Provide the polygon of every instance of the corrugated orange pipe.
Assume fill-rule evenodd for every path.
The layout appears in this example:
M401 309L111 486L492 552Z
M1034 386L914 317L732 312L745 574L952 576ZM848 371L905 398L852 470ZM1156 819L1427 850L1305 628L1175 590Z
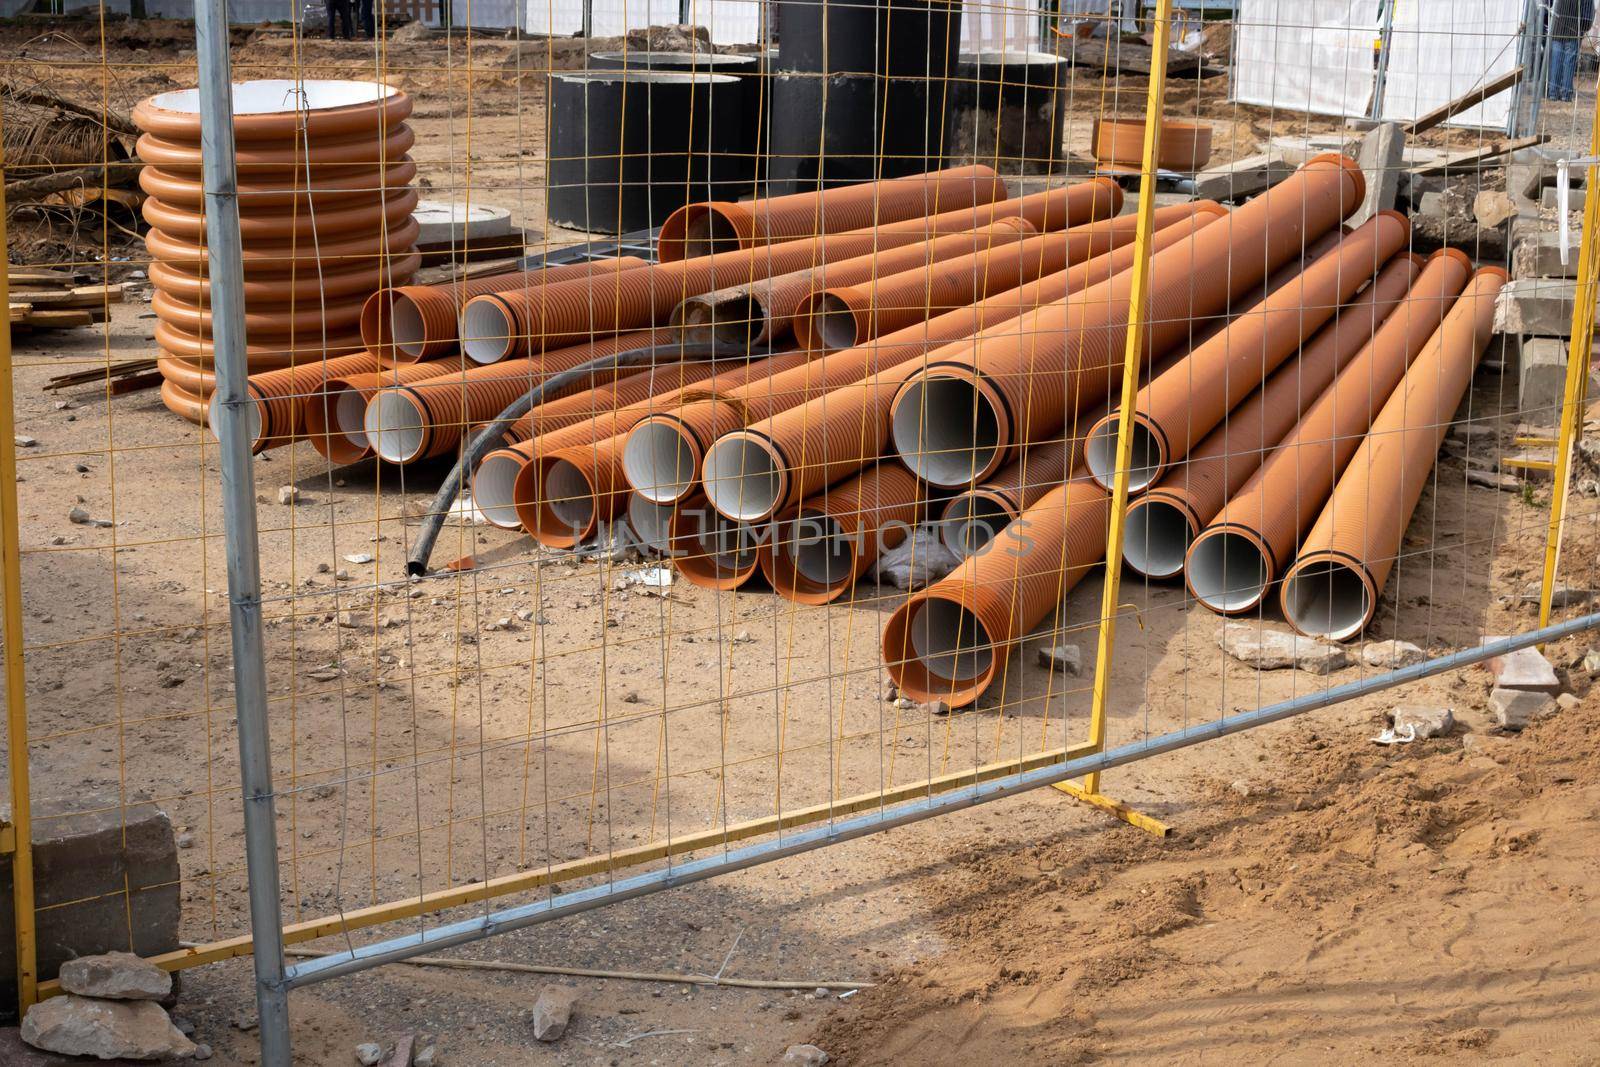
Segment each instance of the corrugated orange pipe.
M1303 347L1299 356L1279 368L1178 464L1174 465L1148 493L1129 503L1123 561L1133 570L1152 578L1173 578L1181 575L1187 547L1261 464L1266 454L1281 441L1301 416L1329 386L1340 369L1371 340L1376 330L1404 299L1422 269L1422 257L1406 254L1389 263L1374 281Z
M1380 212L1297 275L1237 317L1223 330L1141 389L1135 401L1132 462L1128 475L1129 493L1141 493L1224 419L1229 412L1287 359L1406 244L1410 231L1409 221L1396 211ZM1084 452L1089 476L1109 490L1115 473L1119 418L1109 413L1090 429Z
M771 525L753 526L728 520L700 502L679 507L670 520L671 555L675 569L692 584L705 588L725 591L739 588L751 580L760 570L760 541L771 536Z
M647 266L644 260L630 255L500 274L441 285L411 285L382 289L372 294L362 306L359 318L364 344L390 361L413 362L443 354L457 345L458 318L462 305L470 298L488 293L511 292L608 271L629 270Z
M1104 561L1110 506L1108 494L1081 476L1049 492L998 533L987 549L966 559L954 573L911 597L892 614L881 640L886 669L902 694L918 701L943 700L955 708L971 704L993 683L1013 644L1053 610L1090 569Z
M894 447L913 471L934 485L974 485L1010 460L1020 445L1057 434L1069 414L1108 394L1120 377L1132 273L1121 275L1005 326L930 354L929 366L903 387L894 400L891 424ZM1196 321L1222 312L1236 299L1258 286L1275 268L1299 255L1306 243L1335 228L1363 199L1364 181L1357 165L1343 156L1317 156L1272 189L1229 214L1224 223L1202 229L1190 239L1152 256L1150 327L1140 346L1149 359L1186 339Z
M971 231L941 236L838 261L814 264L795 271L688 298L672 313L672 324L707 331L714 340L751 350L785 336L792 328L798 307L822 279L838 279L842 285L864 282L878 276L914 269L925 273L930 263L963 261L980 252L1016 246L1036 233L1031 225L1021 218L1005 218ZM1052 234L1040 239L1058 245L1064 242L1065 234Z
M813 289L793 312L794 332L802 347L825 350L848 348L995 294L1103 255L1134 240L1137 216L1131 215L1030 238L1002 256L981 251L943 262L937 272L920 265L897 273L881 270L860 284L827 271L825 288ZM1158 209L1153 222L1157 231L1188 218L1208 202L1192 202Z
M965 558L981 550L992 541L995 535L1041 497L1065 482L1067 473L1081 460L1082 437L1032 444L1015 460L981 483L952 497L941 511L940 540L958 557Z
M362 302L370 293L390 280L403 284L420 266L420 253L409 252L405 255L387 257L383 262L363 261L352 264L326 264L324 270L244 280L244 297L248 307L285 306L292 304L317 305L323 299L355 295ZM205 275L154 261L149 264L149 277L153 286L188 304L194 305L209 301L209 287Z
M412 217L382 233L370 231L326 241L312 240L264 242L244 246L240 257L247 278L316 272L320 266L340 271L373 264L381 257L402 255L409 252L420 232L420 226ZM208 253L203 243L187 240L152 228L145 236L147 249L154 259L195 274L204 274Z
M350 234L373 234L386 227L398 227L409 219L419 200L416 189L403 188L390 191L386 197L317 208L314 212L298 206L268 210L253 205L240 218L241 239L246 247L292 241L319 242ZM204 221L199 211L182 205L171 205L151 196L142 205L142 214L148 224L173 237L203 243L205 238Z
M703 479L714 467L716 476L705 486L712 505L723 514L741 521L761 521L794 508L807 496L854 473L885 450L890 430L891 401L906 378L920 372L929 349L987 330L1003 333L1022 317L1104 278L1114 278L1131 266L1136 250L1128 245L1061 272L875 340L864 346L827 355L816 362L820 368L862 366L866 371L854 381L819 392L808 385L813 378L777 383L764 394L742 395L747 417L731 406L715 412L698 411L691 422L686 409L679 421L681 442L669 453L667 441L654 441L649 465L638 468L639 483L688 489L672 480L689 467L688 457L706 457L698 464ZM1227 213L1214 205L1154 235L1152 249L1177 246ZM831 372L819 386L838 380ZM741 416L748 419L743 430L737 428Z
M418 167L408 155L384 164L351 168L341 167L335 172L314 176L308 188L302 168L296 168L294 175L239 181L238 191L241 202L265 209L298 209L305 212L354 200L366 199L378 188L403 189L415 179ZM138 182L148 196L159 198L167 205L199 209L204 206L204 185L198 177L190 177L152 165L139 167Z
M469 365L463 357L457 356L432 362L374 369L365 373L352 373L328 378L307 397L303 405L304 434L321 455L332 463L341 465L354 463L375 455L364 424L365 411L371 398L384 388L413 383L461 371Z
M532 437L486 455L472 474L473 501L492 524L509 529L521 528L535 513L525 509L536 506L537 470L532 460L551 451L600 440L630 428L657 406L652 398L675 398L680 392L706 380L714 373L729 374L729 367L700 361L670 363L617 381L610 391L596 390L584 395L593 398L593 410L575 419L559 416L551 429L545 431L543 418L530 424L538 432Z
M250 375L246 391L253 402L251 432L253 453L288 444L305 434L305 401L314 392L318 392L329 379L375 371L379 366L377 357L369 352L364 351L329 360L317 360L287 368ZM215 410L219 396L212 394L208 424L216 431Z
M838 233L878 224L925 217L939 212L1007 199L1006 185L991 167L976 165L848 186L734 203L714 201L692 203L674 211L662 225L657 240L657 256L664 263L829 233Z
M623 455L631 425L606 437L540 453L533 461L531 496L540 505L523 513L524 526L540 543L553 547L569 547L587 540L600 523L608 521L624 509L631 489L624 474ZM738 388L752 380L765 379L802 365L810 358L807 352L793 352L730 369L725 367L687 393L654 398L641 402L639 407L649 410L667 409Z
M926 513L927 502L917 479L897 463L880 463L828 489L793 515L777 521L768 540L757 549L761 570L776 592L794 602L817 605L828 603L843 595L874 563L883 550L897 547Z
M1432 256L1403 304L1387 318L1368 344L1346 366L1240 490L1194 540L1185 558L1185 580L1192 595L1213 611L1233 615L1254 610L1293 558L1298 537L1311 525L1376 414L1444 318L1473 271L1471 261L1457 249L1444 249Z
M1509 276L1499 267L1479 269L1432 339L1376 417L1288 571L1280 593L1285 618L1303 635L1341 640L1356 636L1372 622L1381 593L1401 551L1404 535L1477 364L1492 335L1495 300Z

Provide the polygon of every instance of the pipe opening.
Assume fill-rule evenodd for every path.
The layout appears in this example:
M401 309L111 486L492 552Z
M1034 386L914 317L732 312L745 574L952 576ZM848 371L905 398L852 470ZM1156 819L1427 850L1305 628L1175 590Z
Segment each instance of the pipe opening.
M638 495L653 503L669 503L681 499L694 484L698 456L673 423L646 421L632 431L625 442L622 459L625 477Z
M1112 486L1116 473L1117 447L1119 420L1113 416L1098 424L1088 436L1084 446L1085 463L1093 477L1103 486ZM1140 492L1148 488L1155 480L1163 460L1156 438L1137 418L1133 424L1128 487L1130 492Z
M958 603L930 597L913 606L907 629L912 649L929 674L954 682L968 682L990 671L993 661L992 642L976 615Z
M595 516L595 503L592 487L580 468L565 460L557 460L550 463L545 472L542 486L543 502L548 512L575 541L581 541L593 523Z
M702 508L690 519L694 530L689 536L688 553L717 573L735 573L746 570L757 563L757 549L751 527ZM679 548L684 549L680 541Z
M265 79L233 83L231 88L232 110L234 115L270 114L354 106L386 98L399 91L393 87L372 82L344 80L282 80ZM199 89L183 89L157 95L150 100L151 106L164 110L193 114L200 112Z
M521 525L516 508L515 483L523 465L510 455L491 453L477 466L472 479L472 498L475 505L493 525L506 529L517 529Z
M365 434L373 449L382 459L394 463L406 463L417 457L422 449L426 429L422 414L407 394L398 390L380 390L366 406L363 418Z
M1220 613L1246 610L1256 605L1265 594L1268 581L1268 567L1258 547L1246 537L1231 531L1203 537L1196 541L1187 566L1188 582L1195 596L1208 607Z
M425 323L420 311L408 296L400 295L391 302L389 323L391 339L398 350L414 358L420 358L427 338Z
M857 343L858 329L854 313L844 299L831 293L824 293L817 304L812 317L813 333L820 346L828 350L836 350L854 347Z
M693 258L723 251L739 249L739 235L733 224L714 208L694 213L687 223L684 240L685 258Z
M334 424L337 432L342 434L353 446L365 450L370 444L365 428L364 420L368 404L366 399L358 389L346 388L339 391L334 406Z
M1151 578L1172 578L1181 575L1192 534L1187 518L1182 509L1168 502L1146 498L1134 502L1127 511L1123 558L1130 567Z
M1285 581L1282 600L1285 615L1294 628L1304 634L1340 640L1354 636L1364 627L1371 604L1366 584L1357 570L1345 564L1318 560L1292 571Z
M741 349L748 349L766 334L767 326L765 312L757 300L747 296L717 301L706 306L704 324L709 326L714 341Z
M461 352L474 361L483 364L495 363L504 358L510 347L510 338L514 325L503 306L496 300L470 300L464 306L460 320Z
M991 466L999 446L999 423L989 401L970 383L962 379L932 376L910 382L895 406L891 419L894 445L909 468L924 480L938 487L957 487L971 482Z
M716 441L707 452L702 467L702 478L707 496L714 508L723 515L742 521L756 521L769 515L777 507L782 486L782 475L774 456L754 439L740 435L728 435Z
M945 508L940 527L940 538L952 553L963 559L979 554L1011 520L1011 516L996 501L982 494L968 493L953 498Z
M635 491L628 498L627 517L630 525L642 543L659 553L667 553L671 543L670 523L675 509L673 505L652 502Z
M253 444L261 439L263 431L262 401L251 396L249 404L241 409L245 424L247 439ZM206 422L214 439L220 440L218 425L218 415L220 410L221 396L220 390L213 390L206 407Z
M835 519L823 513L805 510L796 518L782 523L778 532L781 550L801 577L819 586L830 587L849 578L853 571L855 552L851 541Z

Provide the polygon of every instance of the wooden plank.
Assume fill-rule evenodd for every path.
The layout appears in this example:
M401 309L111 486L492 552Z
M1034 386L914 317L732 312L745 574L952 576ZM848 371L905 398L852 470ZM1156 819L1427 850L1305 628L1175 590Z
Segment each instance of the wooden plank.
M1432 129L1458 113L1468 109L1514 86L1522 75L1524 69L1520 66L1484 85L1474 88L1403 126L1406 135L1414 135Z
M73 284L82 277L78 272L36 268L20 269L12 266L7 272L8 280L14 284L39 283L54 283Z
M1467 150L1412 169L1408 172L1414 177L1423 177L1443 174L1453 170L1461 170L1508 153L1543 143L1549 139L1547 134L1538 134L1513 140L1500 139L1477 148Z
M43 307L47 306L52 307L70 306L74 299L71 289L42 289L20 288L12 291L10 295L20 301Z
M114 284L76 286L71 291L72 295L80 300L90 300L95 302L122 303L126 286L124 282Z
M54 376L49 379L43 388L44 391L57 391L65 388L117 380L146 374L157 371L157 361L153 359L134 359L114 364L109 367L99 366ZM117 391L113 383L113 392Z
M17 322L21 326L37 328L56 328L92 325L97 321L93 313L86 310L53 310L32 311Z

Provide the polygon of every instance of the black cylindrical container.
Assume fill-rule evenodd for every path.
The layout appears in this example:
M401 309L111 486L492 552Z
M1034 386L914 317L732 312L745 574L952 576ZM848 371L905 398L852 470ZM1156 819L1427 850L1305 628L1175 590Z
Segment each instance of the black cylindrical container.
M1068 60L1050 53L962 53L947 93L948 131L945 148L951 162L984 163L1006 172L1043 173L1060 166L1066 153L1062 145L1066 105L1064 89L1070 74Z
M550 183L546 208L550 222L592 232L629 232L659 225L673 210L695 200L735 199L748 184L742 147L745 135L742 82L735 78L717 74L627 70L559 73L550 77L549 107Z
M772 149L769 167L769 194L779 195L939 169L942 164L942 112L929 102L930 83L924 79L780 73L770 83L773 97Z
M766 150L767 139L762 133L765 98L762 80L764 72L760 55L695 52L628 51L591 53L588 58L590 70L676 71L720 74L738 78L742 86L742 126L739 142L741 193L754 186L760 154ZM712 131L713 141L725 143L721 131Z
M776 0L781 72L794 72L944 79L954 70L960 37L961 7L959 0Z

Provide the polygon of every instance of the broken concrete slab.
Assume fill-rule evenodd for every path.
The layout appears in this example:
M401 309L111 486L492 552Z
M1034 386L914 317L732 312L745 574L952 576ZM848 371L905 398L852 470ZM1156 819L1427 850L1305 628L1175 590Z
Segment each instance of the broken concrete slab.
M36 1048L65 1055L92 1056L104 1059L158 1060L189 1057L196 1048L171 1021L165 1010L152 1001L113 1001L66 994L36 1003L28 1011L21 1025L21 1039Z
M1559 187L1552 185L1543 188L1540 197L1540 206L1543 211L1559 211ZM1568 192L1568 211L1580 211L1584 209L1586 202L1586 191L1580 188L1573 188Z
M1391 670L1422 662L1427 658L1427 652L1414 644L1399 640L1388 640L1368 643L1362 647L1361 654L1362 662L1371 667Z
M171 974L133 954L122 952L110 952L69 960L60 967L59 977L63 990L83 996L120 1000L161 1000L170 995L172 988Z
M1296 164L1291 163L1279 152L1266 152L1198 172L1193 179L1196 198L1223 201L1240 200L1260 193L1285 178L1296 169Z
M1394 731L1398 734L1410 733L1417 740L1446 736L1453 728L1455 723L1452 709L1445 707L1418 705L1399 705L1391 711L1391 720Z
M1512 265L1514 277L1576 278L1579 246L1577 233L1569 233L1567 247L1568 254L1566 264L1561 262L1562 243L1559 231L1543 231L1519 237L1514 246Z
M1466 482L1470 485L1506 492L1520 492L1522 483L1518 478L1513 475L1470 468L1465 473Z
M1490 701L1494 712L1496 724L1505 730L1521 730L1535 720L1556 712L1558 708L1556 701L1547 693L1516 689L1496 688L1490 693Z
M1259 670L1296 668L1322 676L1350 665L1349 655L1341 647L1288 632L1248 623L1228 622L1223 625L1218 636L1219 646L1232 657Z
M1077 645L1055 645L1046 647L1040 647L1037 651L1037 661L1041 667L1075 676L1081 675L1082 666L1082 653Z
M1495 332L1543 337L1567 337L1570 333L1576 283L1572 278L1518 278L1504 286L1497 297L1494 321Z
M1519 410L1524 418L1545 415L1551 423L1559 412L1564 395L1567 371L1568 343L1564 338L1548 337L1529 337L1523 339L1519 347L1518 394Z
M121 807L114 796L83 794L69 799L42 797L34 802L33 820L35 892L38 911L38 966L41 979L54 979L64 962L82 956L124 950L145 958L178 949L181 879L174 829L167 815L153 805L135 802ZM0 855L0 1015L16 1002L11 855Z
M1362 203L1348 221L1353 227L1362 224L1381 212L1395 207L1402 170L1405 138L1399 125L1395 123L1382 123L1366 134L1361 140L1357 149L1356 160L1366 180L1366 193Z
M1486 666L1493 676L1495 686L1501 689L1543 692L1552 696L1561 691L1562 685L1551 664L1537 648L1528 647L1493 657L1487 661ZM1497 636L1483 637L1483 643L1504 639Z

